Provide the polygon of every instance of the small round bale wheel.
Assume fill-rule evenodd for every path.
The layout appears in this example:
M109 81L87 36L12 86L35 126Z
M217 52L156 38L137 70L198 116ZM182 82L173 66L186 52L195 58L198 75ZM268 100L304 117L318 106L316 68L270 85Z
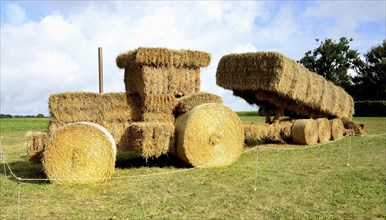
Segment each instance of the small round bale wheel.
M342 138L344 133L344 126L342 120L340 118L336 118L331 120L330 119L331 125L331 138L332 140L336 140Z
M177 154L180 159L189 164L195 167L218 167L230 165L238 159L243 147L244 137L242 124L238 116L233 111L221 104L215 103L209 103L196 106L191 110L177 118L175 125L176 129L177 147Z
M116 155L116 147L114 139L108 131L103 127L97 124L88 122L80 122L66 125L60 128L51 135L48 146L44 154L44 158L43 163L46 175L51 182L56 183L78 183L103 182L109 179L112 175L114 171Z
M312 145L317 143L318 141L318 128L317 123L315 120L311 119L300 119L295 121L292 128L291 135L294 142L294 143L298 144L307 145Z
M331 125L328 119L326 118L319 118L315 121L317 121L318 127L318 131L319 143L324 143L329 141L331 137Z

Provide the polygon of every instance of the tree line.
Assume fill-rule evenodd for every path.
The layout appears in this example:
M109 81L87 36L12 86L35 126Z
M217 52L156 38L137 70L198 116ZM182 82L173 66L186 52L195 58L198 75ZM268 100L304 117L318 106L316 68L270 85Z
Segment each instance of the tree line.
M0 114L0 118L46 118L46 116L42 115L44 114L30 115L18 115L4 114Z
M307 51L303 57L298 62L308 69L321 75L330 81L343 88L353 97L355 101L370 100L386 100L386 38L381 44L373 46L364 55L364 59L361 59L358 51L350 48L350 43L354 40L343 37L337 41L330 39L326 39L323 41L316 39L318 47L312 50ZM354 75L349 75L349 70L355 73Z

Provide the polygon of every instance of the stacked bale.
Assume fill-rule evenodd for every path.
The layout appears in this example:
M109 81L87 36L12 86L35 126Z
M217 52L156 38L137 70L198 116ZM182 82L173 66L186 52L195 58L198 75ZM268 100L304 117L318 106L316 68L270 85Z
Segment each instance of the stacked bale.
M209 65L210 59L210 54L198 51L182 50L171 50L164 48L139 48L132 51L128 51L117 56L116 61L118 67L125 70L124 79L126 92L136 94L140 97L141 122L132 124L128 130L128 135L129 139L133 144L131 149L142 153L144 157L157 156L175 150L170 146L174 146L174 116L173 111L177 104L177 98L196 93L200 91L200 68Z
M204 52L187 50L172 50L164 48L141 48L132 51L128 51L117 56L116 61L118 67L126 70L124 78L126 92L140 94L143 108L142 117L142 121L163 122L174 122L173 110L177 101L175 97L180 97L200 91L200 68L210 65L210 55Z
M174 128L173 124L168 123L148 122L137 122L130 125L128 129L128 133L130 134L129 139L133 146L132 150L139 152L146 158L154 156L157 157L161 155L166 153L175 151L174 146Z
M314 73L297 63L276 52L259 52L255 53L232 54L222 57L218 66L216 76L218 85L234 91L242 96L254 96L257 101L267 101L275 105L279 108L285 108L289 110L312 118L325 117L343 117L352 118L354 111L354 105L352 97L346 93L343 89L326 80L321 76ZM247 100L254 100L250 98Z

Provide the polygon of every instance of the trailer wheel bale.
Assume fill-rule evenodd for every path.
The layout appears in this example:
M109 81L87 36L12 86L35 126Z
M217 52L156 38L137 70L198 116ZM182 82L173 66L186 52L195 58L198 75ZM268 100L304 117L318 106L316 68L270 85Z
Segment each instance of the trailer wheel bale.
M336 118L331 120L330 119L331 127L331 138L332 140L336 140L342 138L344 133L344 126L341 119L340 118Z
M316 121L312 119L300 119L295 121L292 128L291 135L294 142L294 143L298 144L307 145L312 145L317 143L318 139L318 127Z
M79 183L104 182L111 178L114 171L116 155L116 147L114 139L108 131L103 127L97 124L89 122L79 122L63 126L53 133L49 140L47 148L44 154L44 158L43 163L46 175L51 182L56 183Z
M326 118L320 118L315 121L317 121L318 129L318 133L319 143L324 143L329 141L331 137L331 125L328 119Z
M196 106L191 110L177 118L175 125L176 129L177 144L176 148L178 157L185 162L195 167L218 167L230 165L238 159L241 152L242 152L244 139L243 127L239 117L230 109L221 104L215 103L209 103Z

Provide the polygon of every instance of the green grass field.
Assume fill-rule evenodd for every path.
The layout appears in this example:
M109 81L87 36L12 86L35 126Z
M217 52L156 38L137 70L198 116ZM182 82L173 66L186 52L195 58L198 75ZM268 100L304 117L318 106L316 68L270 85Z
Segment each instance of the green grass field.
M113 180L103 184L79 185L56 185L41 181L23 181L20 185L20 219L184 219L386 219L386 118L354 118L357 122L365 123L367 134L376 136L349 137L324 145L310 147L269 145L260 145L256 151L253 147L246 147L246 151L234 165L223 168L192 169L184 167L172 156L146 162L132 154L119 156ZM27 130L45 130L49 119L0 119L1 145L5 159L16 175L25 178L45 178L41 165L30 166L26 160L26 147L23 137ZM8 170L4 173L4 162L0 165L0 219L18 219L18 185L16 180L11 177ZM263 121L263 117L249 116L241 116L243 122Z

